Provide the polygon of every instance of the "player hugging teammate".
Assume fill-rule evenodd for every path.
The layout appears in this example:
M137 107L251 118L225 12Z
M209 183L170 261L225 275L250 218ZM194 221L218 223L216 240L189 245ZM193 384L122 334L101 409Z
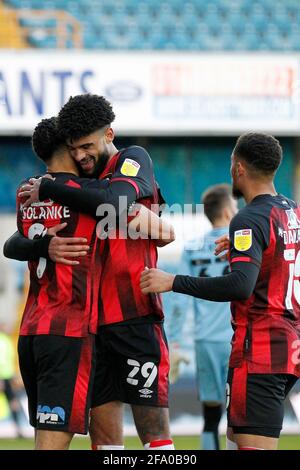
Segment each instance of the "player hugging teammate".
M168 350L163 327L163 315L160 297L156 295L143 295L139 287L139 276L144 267L156 267L157 247L174 240L174 234L159 221L157 237L130 239L119 225L105 238L96 236L97 208L103 204L113 206L121 217L120 197L127 197L126 212L137 200L142 206L136 217L143 217L145 210L147 220L160 219L149 210L153 204L160 205L162 199L154 176L151 159L145 149L135 146L119 150L113 145L114 133L111 125L115 116L109 102L102 97L94 95L80 95L70 99L60 112L58 117L39 125L46 128L43 136L33 142L36 154L46 162L48 174L52 177L28 181L19 191L18 232L5 245L5 255L30 260L31 286L20 333L19 351L21 370L29 400L31 424L37 428L36 449L67 449L74 432L86 432L91 407L89 431L94 449L123 449L123 403L130 403L139 436L146 449L174 449L169 428L168 397L168 375L169 367ZM43 214L52 214L48 206L55 207L54 218L43 218ZM28 218L29 210L29 206L37 219ZM62 229L58 238L57 229Z

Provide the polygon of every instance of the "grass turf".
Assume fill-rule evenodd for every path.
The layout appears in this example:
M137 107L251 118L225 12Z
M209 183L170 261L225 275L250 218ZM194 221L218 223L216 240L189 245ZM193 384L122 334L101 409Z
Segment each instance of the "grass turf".
M33 449L33 439L0 439L0 450L29 450ZM176 450L199 450L199 436L175 436L174 439ZM282 435L279 442L279 450L300 450L300 435ZM71 444L71 450L90 450L90 442L88 438L81 438L75 437ZM125 448L134 450L143 449L137 437L125 437ZM225 449L225 437L222 435L221 444L221 448Z

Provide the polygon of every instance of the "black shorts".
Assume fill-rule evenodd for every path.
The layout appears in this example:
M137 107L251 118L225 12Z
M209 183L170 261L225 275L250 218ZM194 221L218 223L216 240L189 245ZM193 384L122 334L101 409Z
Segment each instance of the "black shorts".
M95 354L94 335L82 338L68 337L49 335L38 335L34 336L19 336L18 349L20 369L28 399L30 424L37 429L85 434L87 433L92 388L95 369Z
M289 374L258 374L248 373L247 366L245 362L242 367L229 369L226 389L227 399L227 408L228 426L233 428L234 434L248 434L279 438L282 427L284 412L284 401L289 392L297 381L297 377Z
M113 401L120 401L128 404L162 407L168 407L168 388L169 358L167 342L164 331L162 322L150 321L145 318L100 327L96 340L97 361L92 402L92 408Z

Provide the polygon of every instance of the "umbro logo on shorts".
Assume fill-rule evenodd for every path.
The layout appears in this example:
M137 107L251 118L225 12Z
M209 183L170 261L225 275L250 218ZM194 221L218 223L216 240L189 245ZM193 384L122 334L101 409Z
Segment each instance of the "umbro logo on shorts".
M140 389L139 391L141 395L139 396L145 398L150 398L152 393L154 392L146 388L143 389Z

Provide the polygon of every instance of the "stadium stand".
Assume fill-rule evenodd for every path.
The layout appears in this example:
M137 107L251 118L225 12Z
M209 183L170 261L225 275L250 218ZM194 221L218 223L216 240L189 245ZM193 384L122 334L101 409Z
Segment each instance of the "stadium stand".
M15 11L5 8L0 2L0 48L7 47L18 49L28 47L23 37L22 29L19 23L17 15Z
M0 0L0 48L77 48L108 50L163 50L216 52L221 51L300 51L300 0L216 0L212 1L200 0L113 0ZM164 188L168 202L197 202L200 194L206 185L223 181L228 174L227 159L233 144L233 139L219 138L217 144L210 139L201 139L190 142L165 138L149 140L145 143L155 162L158 180ZM4 137L0 143L0 213L13 212L15 207L15 189L22 178L43 170L37 163L31 151L29 138L20 136L16 138ZM278 181L278 188L288 196L292 196L293 146L291 139L284 139L285 159ZM176 184L184 168L184 184ZM11 162L18 156L15 168ZM201 174L207 175L204 182Z
M209 51L300 51L300 12L298 0L265 0L261 1L245 0L192 0L188 1L174 0L170 1L152 0L143 1L135 0L117 0L113 2L106 0L7 0L3 3L12 10L6 15L18 15L20 28L24 29L23 36L31 47L44 48L63 48L82 47L92 49L125 50L186 50ZM15 29L11 28L9 34L18 37L18 24ZM60 41L56 41L55 34L58 29ZM10 42L6 47L19 47ZM80 38L80 24L82 28L82 45Z
M22 1L18 2L8 2L4 6L0 1L0 32L0 47L13 48L27 47L46 48L52 49L57 48L65 49L70 48L82 48L82 27L80 22L64 8L59 9L59 1L55 4L50 2ZM2 29L2 22L4 27Z

